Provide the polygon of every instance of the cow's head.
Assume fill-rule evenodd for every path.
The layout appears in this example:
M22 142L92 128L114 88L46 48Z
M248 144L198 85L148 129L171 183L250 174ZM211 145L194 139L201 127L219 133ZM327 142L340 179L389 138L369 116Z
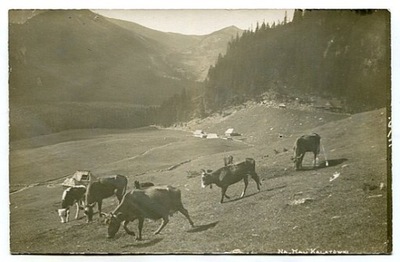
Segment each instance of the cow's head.
M209 185L210 187L211 189L212 187L212 175L211 177L212 170L207 170L207 171L203 169L201 171L201 182L202 188L204 188Z
M89 204L85 206L84 211L84 213L87 217L87 222L91 222L93 217L93 208L95 204L93 203L94 204Z
M61 208L63 209L58 209L57 211L59 216L61 220L61 223L65 223L69 221L69 218L70 212L69 208Z
M297 156L293 158L293 159L295 170L300 170L302 165L301 166L302 162L302 158L301 157L297 157Z
M297 170L301 169L302 156L303 156L302 154L298 155L297 155L296 151L296 147L294 147L294 153L292 157L290 159L293 161L295 170Z
M105 222L108 226L108 238L114 238L120 227L121 223L123 220L123 214L121 213L116 214L110 213L107 217L105 221Z

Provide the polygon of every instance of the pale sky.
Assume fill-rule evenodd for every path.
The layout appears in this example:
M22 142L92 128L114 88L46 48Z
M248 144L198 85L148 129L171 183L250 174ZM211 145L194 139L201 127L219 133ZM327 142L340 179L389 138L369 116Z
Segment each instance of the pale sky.
M263 21L271 23L281 21L283 21L286 10L287 12L288 21L292 20L293 10L273 9L246 9L236 10L230 9L199 9L193 10L184 9L178 10L174 9L166 10L134 10L114 9L110 10L103 9L99 10L91 10L104 16L135 22L146 27L160 31L196 35L205 35L229 26L233 25L239 28L244 29L255 28L257 21L261 25Z

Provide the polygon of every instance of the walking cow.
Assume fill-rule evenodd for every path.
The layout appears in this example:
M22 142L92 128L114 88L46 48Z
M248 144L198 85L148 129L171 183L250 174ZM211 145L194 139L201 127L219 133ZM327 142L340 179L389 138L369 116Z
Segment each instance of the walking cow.
M183 206L181 199L181 191L178 189L171 186L153 186L143 190L139 189L135 189L125 195L122 201L110 215L106 220L108 227L108 238L113 238L118 231L122 222L124 222L123 227L128 234L135 235L133 231L131 231L127 228L128 223L138 219L138 233L137 240L142 240L142 230L145 218L148 218L154 220L163 219L162 223L154 234L159 234L169 221L169 216L178 211L184 215L193 228L194 224L189 215L188 211Z
M258 191L260 191L260 180L255 170L255 160L251 158L246 158L245 161L235 164L230 164L219 169L215 171L207 172L203 169L202 172L201 183L203 188L209 185L211 189L212 184L214 184L221 188L221 198L220 203L223 203L224 197L229 198L226 194L226 192L229 186L238 182L242 180L244 181L244 188L240 198L244 197L248 184L248 174L255 181Z
M92 221L93 215L93 207L97 202L99 215L100 217L104 214L101 212L102 204L102 200L111 196L115 195L120 203L126 191L127 186L127 182L128 182L126 177L121 175L116 175L109 177L101 178L97 181L93 182L88 185L86 193L85 202L85 213L87 217L87 222Z

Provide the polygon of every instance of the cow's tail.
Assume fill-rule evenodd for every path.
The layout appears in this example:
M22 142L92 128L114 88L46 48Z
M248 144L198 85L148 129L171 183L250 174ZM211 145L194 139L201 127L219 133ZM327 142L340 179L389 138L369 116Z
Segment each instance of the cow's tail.
M329 166L329 163L327 159L324 147L322 143L322 141L320 141L320 147L322 150L322 154L324 157L326 167L327 166Z
M125 184L122 191L122 197L126 194L128 181L126 177L125 178Z

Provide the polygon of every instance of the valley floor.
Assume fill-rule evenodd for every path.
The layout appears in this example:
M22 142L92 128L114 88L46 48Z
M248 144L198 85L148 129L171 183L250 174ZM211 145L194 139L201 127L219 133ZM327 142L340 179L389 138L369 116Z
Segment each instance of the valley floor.
M387 145L386 127L387 119L385 109L349 116L318 115L315 119L311 113L273 110L267 115L262 127L247 123L241 111L216 124L204 123L203 129L220 132L236 123L235 129L241 131L242 137L233 140L196 138L189 132L168 129L146 128L120 132L105 130L90 134L86 131L73 131L18 142L10 144L10 249L13 254L165 254L242 253L273 254L306 253L383 254L391 251L391 190L390 157ZM133 189L133 180L150 181L158 185L169 184L181 189L183 204L188 210L197 227L192 228L181 214L175 214L160 235L152 235L161 221L145 221L142 241L137 241L121 229L114 240L106 239L107 228L96 214L94 222L87 224L82 215L80 219L61 224L55 211L59 207L63 188L60 183L79 169L89 169L98 177L117 174L128 176L128 188ZM256 170L262 181L261 191L257 192L254 181L250 180L246 197L239 199L243 186L241 182L229 187L227 194L232 197L223 204L219 203L220 191L217 187L202 189L200 185L199 169L215 169L223 165L223 157L227 155L232 155L236 163L249 156L256 160ZM294 171L291 159L293 142L299 133L316 132L322 136L328 167L320 155L320 168L310 169L311 155L304 159L305 170ZM103 204L105 213L112 211L117 205L116 198L109 198ZM292 131L288 126L290 113L297 119L304 119L304 125L293 125ZM131 229L137 231L136 222L129 225Z

